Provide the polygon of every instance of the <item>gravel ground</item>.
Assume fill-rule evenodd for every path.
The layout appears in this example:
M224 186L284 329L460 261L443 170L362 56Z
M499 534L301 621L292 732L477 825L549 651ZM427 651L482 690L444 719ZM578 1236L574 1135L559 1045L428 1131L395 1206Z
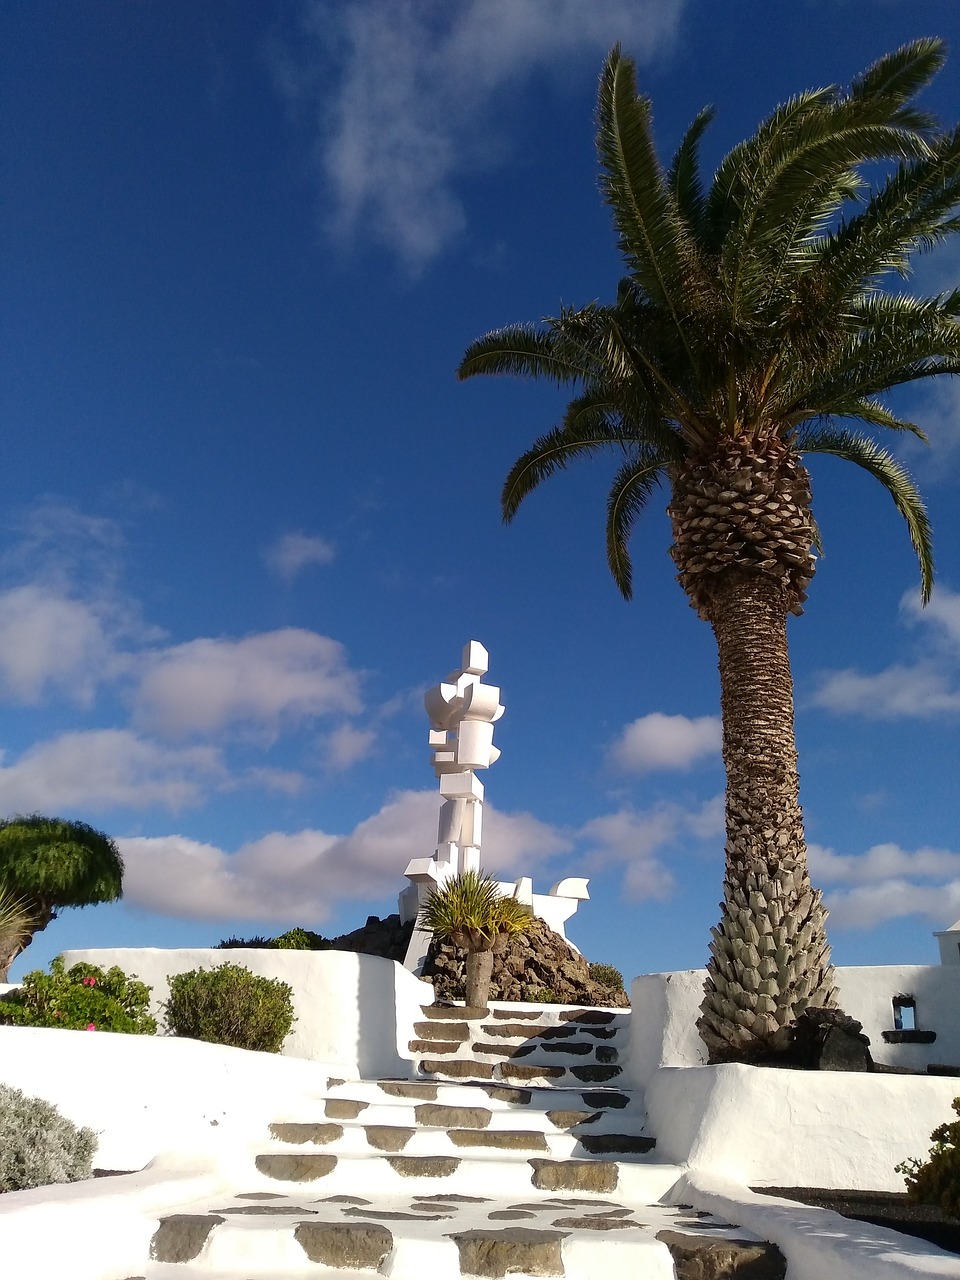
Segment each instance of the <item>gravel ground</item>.
M943 1249L960 1254L960 1221L934 1206L910 1203L902 1193L849 1190L830 1190L801 1187L758 1187L752 1189L760 1194L775 1195L810 1205L834 1210L845 1217L862 1221L924 1239Z

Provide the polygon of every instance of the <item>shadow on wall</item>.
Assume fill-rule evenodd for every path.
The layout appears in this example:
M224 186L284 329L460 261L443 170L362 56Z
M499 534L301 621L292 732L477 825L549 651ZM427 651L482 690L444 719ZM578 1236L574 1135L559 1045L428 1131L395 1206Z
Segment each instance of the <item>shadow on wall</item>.
M422 1004L433 1001L432 988L392 961L351 952L257 949L141 949L69 951L63 954L66 967L85 961L106 968L116 965L152 987L151 1012L157 1017L167 996L170 976L202 967L210 970L224 964L239 964L258 975L283 981L292 988L296 1022L282 1049L283 1056L328 1063L348 1078L360 1075L410 1078L414 1070L407 1046Z

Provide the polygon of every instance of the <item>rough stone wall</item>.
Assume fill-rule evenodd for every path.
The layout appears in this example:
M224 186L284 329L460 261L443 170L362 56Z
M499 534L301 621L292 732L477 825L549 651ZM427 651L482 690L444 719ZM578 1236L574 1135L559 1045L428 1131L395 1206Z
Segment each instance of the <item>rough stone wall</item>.
M573 950L565 940L538 919L528 933L510 939L502 952L495 952L490 999L497 1000L616 1007L628 1007L629 1001L626 992L602 986L590 979L587 959ZM464 994L465 953L448 943L435 942L430 947L421 977L433 983L438 999L462 999Z
M413 923L401 924L399 914L394 914L382 919L370 915L363 927L331 940L333 949L383 957L403 964L412 933Z

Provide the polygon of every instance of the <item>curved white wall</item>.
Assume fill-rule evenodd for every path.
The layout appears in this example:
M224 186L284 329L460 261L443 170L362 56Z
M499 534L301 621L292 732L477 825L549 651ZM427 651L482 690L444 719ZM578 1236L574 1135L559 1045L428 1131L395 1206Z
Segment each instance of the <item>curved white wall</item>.
M281 980L291 985L296 1022L282 1049L283 1055L333 1064L341 1075L356 1077L411 1076L412 1064L408 1043L413 1034L413 1022L420 1017L420 1005L433 1002L433 986L415 977L393 961L349 952L258 949L149 949L73 950L62 954L66 968L83 961L106 969L114 965L152 987L151 1011L162 1025L161 1006L169 994L168 976L199 968L211 969L227 963L242 965L255 974Z
M231 1128L264 1128L271 1121L304 1116L323 1109L321 1103L330 1069L326 1064L183 1039L54 1029L0 1026L0 1082L51 1102L73 1123L91 1128L99 1138L94 1167L137 1171L163 1150L198 1155Z

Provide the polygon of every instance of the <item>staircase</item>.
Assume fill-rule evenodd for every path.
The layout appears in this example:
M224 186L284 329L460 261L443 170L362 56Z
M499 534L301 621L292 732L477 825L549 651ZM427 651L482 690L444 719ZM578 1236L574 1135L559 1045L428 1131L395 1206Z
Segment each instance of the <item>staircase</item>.
M678 1260L750 1234L702 1214L658 1204L682 1170L658 1161L640 1098L612 1083L620 1073L617 1041L627 1024L625 1014L596 1010L514 1011L425 1006L410 1047L419 1058L419 1079L331 1082L316 1114L273 1123L236 1177L237 1193L163 1216L150 1244L150 1260L140 1280L283 1280L360 1273L388 1275L394 1280L459 1280L460 1276L567 1276L574 1280L670 1280L688 1273Z

